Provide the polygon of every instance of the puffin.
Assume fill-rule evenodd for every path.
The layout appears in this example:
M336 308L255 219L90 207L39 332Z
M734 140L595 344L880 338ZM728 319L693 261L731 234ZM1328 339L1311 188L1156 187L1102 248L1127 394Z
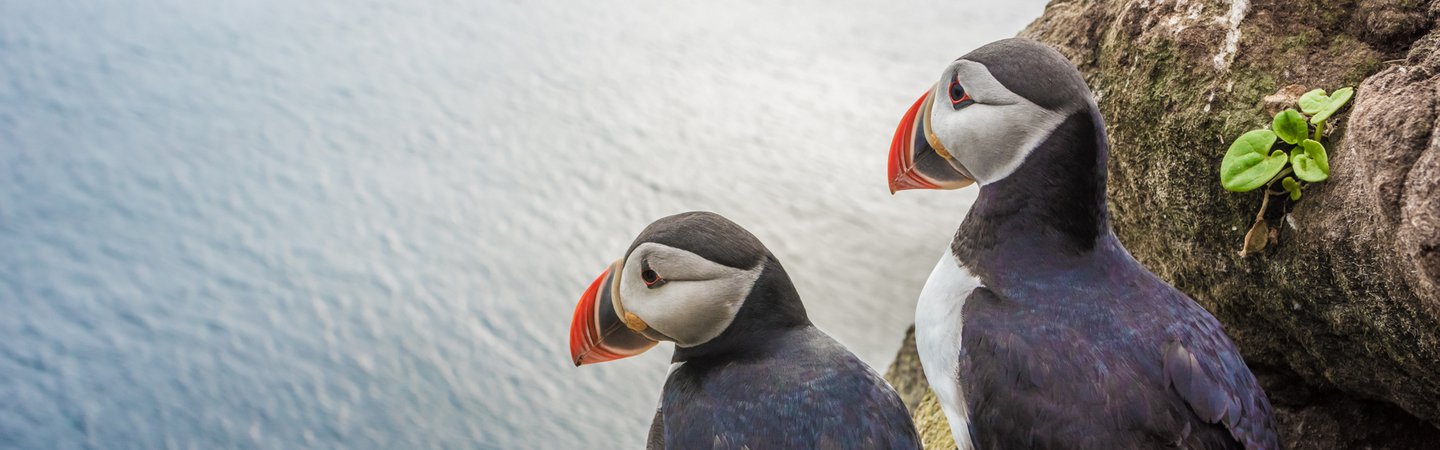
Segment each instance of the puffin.
M659 219L644 229L621 258L613 263L584 291L573 315L570 339L571 357L576 366L614 360L640 354L662 341L675 343L672 364L648 436L647 449L750 448L920 449L920 441L908 411L892 387L859 358L811 323L796 288L775 256L750 232L721 216L710 212L688 212Z
M1207 310L1141 265L1118 240L1111 227L1105 194L1108 138L1097 104L1077 69L1056 50L1037 42L1016 38L986 44L947 65L936 83L906 111L892 139L887 172L889 190L979 188L976 199L923 287L916 308L915 340L925 376L943 408L958 448L1101 448L1280 449L1270 401L1220 324Z

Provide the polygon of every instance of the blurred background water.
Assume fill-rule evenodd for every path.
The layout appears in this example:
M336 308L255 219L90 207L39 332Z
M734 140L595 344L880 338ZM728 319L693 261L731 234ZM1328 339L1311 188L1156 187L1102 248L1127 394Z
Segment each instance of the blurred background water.
M1044 1L656 1L243 1L148 0L103 2L0 0L0 448L640 448L668 366L668 345L628 360L575 369L568 359L568 321L581 291L652 219L690 209L725 214L758 235L786 265L817 324L883 372L913 316L914 298L972 198L973 191L887 194L884 160L895 122L947 62L981 43L1012 35L1040 12Z

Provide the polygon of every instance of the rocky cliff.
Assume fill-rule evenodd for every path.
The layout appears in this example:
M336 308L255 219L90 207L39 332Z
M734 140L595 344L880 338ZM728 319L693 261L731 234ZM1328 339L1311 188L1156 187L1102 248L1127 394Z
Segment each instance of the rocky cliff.
M1344 1L1056 0L1020 35L1054 45L1079 67L1099 100L1111 138L1109 200L1117 235L1142 263L1201 303L1221 320L1268 391L1290 448L1440 448L1440 197L1440 0L1372 0ZM1222 190L1217 179L1218 165L1231 140L1245 131L1269 124L1265 98L1292 86L1327 88L1358 86L1353 106L1329 121L1331 179L1311 187L1300 202L1272 202L1265 216L1280 232L1279 241L1259 255L1241 257L1238 251L1262 199L1257 192L1238 194ZM904 394L932 448L948 448L948 427L925 386L911 342L902 350L889 376Z

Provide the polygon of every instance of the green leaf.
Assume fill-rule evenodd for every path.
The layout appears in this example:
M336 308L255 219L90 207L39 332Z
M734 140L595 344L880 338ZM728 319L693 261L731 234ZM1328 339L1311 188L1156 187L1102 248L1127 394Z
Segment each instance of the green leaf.
M1317 112L1311 117L1310 122L1316 124L1326 120L1348 103L1353 96L1353 88L1346 87L1337 90L1328 97L1328 102Z
M1290 144L1297 144L1306 138L1309 130L1304 118L1299 113L1292 109L1287 109L1275 115L1272 125L1272 129L1281 139Z
M1299 98L1298 103L1302 111L1306 114L1313 115L1319 112L1323 109L1330 103L1331 99L1323 89L1314 89L1304 94Z
M1282 181L1282 187L1289 192L1289 196L1292 201L1298 201L1301 196L1301 192L1299 184L1291 177L1286 176Z
M1223 159L1220 169L1221 184L1225 189L1236 192L1246 192L1262 186L1272 178L1285 166L1287 159L1285 152L1278 150L1270 153L1270 148L1278 137L1271 130L1253 130L1240 136L1230 147Z
M1292 152L1290 163L1293 165L1296 176L1303 180L1310 182L1318 182L1326 180L1330 173L1327 154L1323 145L1317 141L1306 139Z

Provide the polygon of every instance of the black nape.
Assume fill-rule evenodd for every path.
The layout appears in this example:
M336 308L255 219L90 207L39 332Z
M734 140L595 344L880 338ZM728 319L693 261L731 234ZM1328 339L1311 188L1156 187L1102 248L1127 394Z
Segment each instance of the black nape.
M1109 220L1105 197L1107 145L1103 121L1093 104L1068 117L1039 145L1032 151L1016 171L1003 179L984 186L952 244L952 251L964 261L977 261L989 253L999 252L1005 247L1030 250L1049 249L1072 255L1088 252L1094 247L1098 238L1109 231Z

